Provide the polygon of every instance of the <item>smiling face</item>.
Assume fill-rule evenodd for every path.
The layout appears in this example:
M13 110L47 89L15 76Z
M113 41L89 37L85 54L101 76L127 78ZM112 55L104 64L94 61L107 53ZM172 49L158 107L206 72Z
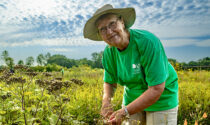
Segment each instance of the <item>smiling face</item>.
M97 25L99 33L101 37L105 42L111 46L114 46L118 48L122 48L121 47L128 38L127 39L128 35L128 33L125 29L125 26L123 20L121 19L116 15L112 14L107 14L109 15L106 15L101 18L97 21Z

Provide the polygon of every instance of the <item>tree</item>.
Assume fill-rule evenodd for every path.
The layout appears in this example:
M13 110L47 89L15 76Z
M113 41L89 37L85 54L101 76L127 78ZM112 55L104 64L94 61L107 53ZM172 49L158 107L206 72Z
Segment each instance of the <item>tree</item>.
M6 65L6 60L9 56L9 54L7 50L4 50L2 53L1 58L4 62Z
M49 64L56 64L64 67L71 68L71 67L76 65L77 67L77 64L75 60L73 59L68 59L66 56L62 55L54 55L50 57L47 62Z
M24 64L23 60L19 60L18 63L18 65L24 65Z
M198 62L194 61L190 61L188 64L190 66L198 66Z
M3 51L1 56L3 56L1 58L5 61L7 57L8 59L9 55L9 54L7 50L5 50Z
M48 52L45 56L45 64L43 65L46 65L48 61L48 60L51 56L52 55Z
M93 62L92 61L87 59L88 58L83 58L79 60L78 59L78 64L81 65L87 65L92 66L93 64Z
M13 68L14 64L14 62L13 58L9 57L8 56L5 60L6 65L11 68Z
M175 60L177 59L168 58L168 61L174 66L177 64L175 63L179 63Z
M31 66L32 66L34 62L34 58L31 56L29 57L27 57L26 60L26 65Z
M205 58L198 60L200 66L210 66L210 57L205 57Z
M45 65L45 58L43 54L40 54L38 55L36 60L37 60L38 65L41 65L41 67L44 63Z
M98 53L96 52L95 52L91 54L92 56L93 64L93 68L103 68L102 63L102 61L103 51L102 51Z

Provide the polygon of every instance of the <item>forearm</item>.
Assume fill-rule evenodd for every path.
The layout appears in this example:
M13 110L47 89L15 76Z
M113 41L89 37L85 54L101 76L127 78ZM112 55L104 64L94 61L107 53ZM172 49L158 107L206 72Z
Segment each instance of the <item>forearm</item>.
M146 108L150 106L156 102L160 97L162 93L164 90L165 83L161 83L163 84L158 85L155 87L151 87L147 90L139 97L127 106L126 106L129 113L131 115L144 110Z
M104 88L103 101L102 100L103 105L107 103L110 103L111 102L111 98L112 98L114 94L114 89L118 86L115 84L104 83Z

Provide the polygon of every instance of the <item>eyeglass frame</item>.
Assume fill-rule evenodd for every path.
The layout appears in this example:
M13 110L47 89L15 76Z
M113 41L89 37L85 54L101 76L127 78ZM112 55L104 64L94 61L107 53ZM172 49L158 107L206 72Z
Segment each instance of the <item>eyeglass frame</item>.
M121 20L121 16L117 17L116 21L111 21L107 26L101 27L103 28L98 29L98 33L102 35L105 35L107 32L108 28L112 30L116 29L117 28L117 24L118 20ZM105 31L102 32L101 30L103 29L104 28ZM114 23L114 28L113 26Z

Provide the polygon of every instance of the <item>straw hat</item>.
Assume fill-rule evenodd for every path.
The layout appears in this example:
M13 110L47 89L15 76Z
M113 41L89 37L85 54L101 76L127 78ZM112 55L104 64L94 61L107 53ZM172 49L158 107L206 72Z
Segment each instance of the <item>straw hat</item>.
M87 21L83 30L84 39L85 38L86 38L97 41L102 41L101 37L98 36L98 30L95 24L96 20L101 16L105 14L112 13L119 15L123 18L125 25L126 28L128 28L132 26L134 24L136 16L135 9L133 8L113 8L112 5L108 4L105 5L97 10L91 18Z

